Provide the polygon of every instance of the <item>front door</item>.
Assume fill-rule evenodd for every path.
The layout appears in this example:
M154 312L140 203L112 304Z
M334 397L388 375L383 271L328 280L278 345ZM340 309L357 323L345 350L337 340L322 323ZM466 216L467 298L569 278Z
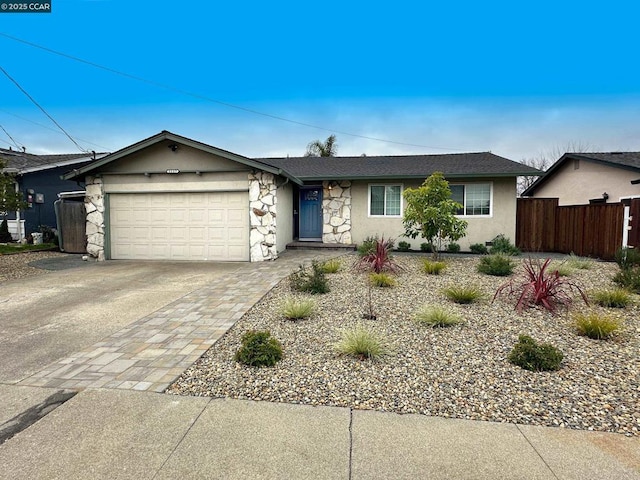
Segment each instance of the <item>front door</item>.
M321 186L313 187L300 187L300 197L299 208L300 212L299 219L299 240L304 241L322 241L322 194L323 190Z

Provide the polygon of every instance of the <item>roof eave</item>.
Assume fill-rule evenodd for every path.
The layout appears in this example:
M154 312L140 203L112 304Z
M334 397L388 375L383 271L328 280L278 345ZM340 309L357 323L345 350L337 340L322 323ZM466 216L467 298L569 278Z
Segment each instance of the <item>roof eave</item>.
M392 179L426 179L431 174L418 174L414 175L398 174L388 174L386 175L345 175L311 176L299 176L300 179L305 182L331 180L369 180ZM472 177L479 178L514 178L520 176L531 176L542 175L542 173L522 172L506 173L444 173L445 178L468 178Z
M87 174L115 161L156 144L166 140L175 142L240 163L252 168L288 178L295 183L301 185L302 181L296 177L281 169L267 164L250 159L246 157L211 146L167 131L164 131L160 133L117 151L102 158L86 166L63 175L61 178L68 180L74 179Z

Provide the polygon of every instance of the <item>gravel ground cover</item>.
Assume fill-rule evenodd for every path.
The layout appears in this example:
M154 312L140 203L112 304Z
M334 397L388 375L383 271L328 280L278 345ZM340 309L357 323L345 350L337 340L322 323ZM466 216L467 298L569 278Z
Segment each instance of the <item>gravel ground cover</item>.
M46 258L51 258L65 255L64 253L51 251L37 251L35 252L28 252L12 254L0 255L0 283L8 280L27 277L46 273L46 271L41 269L30 266L29 263Z
M421 273L418 254L395 257L405 270L397 276L397 287L373 290L373 306L377 320L363 320L362 315L367 309L367 276L349 269L355 256L342 257L345 268L337 274L328 275L331 293L313 296L317 303L316 313L308 320L288 321L279 313L283 298L293 294L286 279L268 294L168 389L166 393L325 405L491 421L553 426L640 435L640 296L635 295L633 305L621 310L609 309L622 323L622 330L610 340L598 341L577 335L571 317L565 313L554 316L542 310L530 309L519 315L514 310L515 300L507 297L491 302L494 292L506 279L476 273L477 256L462 256L446 259L448 267L440 277ZM558 372L532 373L510 364L506 358L521 334L527 334L539 341L552 343L565 353L561 368ZM268 329L284 346L284 358L274 368L246 367L232 360L243 333L251 329ZM361 360L337 355L332 347L340 338L341 329L364 324L384 336L394 351L379 361ZM411 317L424 304L445 306L465 318L463 323L452 327L433 329L417 325ZM576 270L570 278L587 290L613 286L610 279L617 270L616 264L595 262L590 270ZM441 289L453 285L477 285L485 298L478 304L456 305L447 300ZM576 294L573 310L587 310ZM521 276L524 269L519 265L514 275Z

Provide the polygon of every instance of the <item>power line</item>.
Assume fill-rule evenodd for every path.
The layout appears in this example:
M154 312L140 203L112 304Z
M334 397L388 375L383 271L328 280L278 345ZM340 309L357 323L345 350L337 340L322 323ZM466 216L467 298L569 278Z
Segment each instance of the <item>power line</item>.
M245 112L293 124L337 134L392 144L448 151L464 151L465 149L450 148L430 146L396 141L352 133L328 128L308 123L298 121L272 114L248 108L211 98L204 95L192 92L176 87L151 80L124 72L62 52L9 35L0 31L0 36L10 39L41 50L121 76L188 96Z
M43 124L21 116L5 110L0 108L0 112L2 112L6 114L46 129L56 133L56 134L65 135L58 130ZM105 151L112 151L115 149L97 144L82 138L74 137L78 140L83 142L83 143L92 145L104 150Z
M2 129L2 130L18 149L19 151L21 147L18 144L14 139L7 131L2 125L0 125L0 129Z
M19 90L36 106L67 136L81 152L86 153L91 153L87 150L82 148L60 124L38 103L17 81L11 77L7 71L0 65L0 71L2 71L7 78L14 83Z

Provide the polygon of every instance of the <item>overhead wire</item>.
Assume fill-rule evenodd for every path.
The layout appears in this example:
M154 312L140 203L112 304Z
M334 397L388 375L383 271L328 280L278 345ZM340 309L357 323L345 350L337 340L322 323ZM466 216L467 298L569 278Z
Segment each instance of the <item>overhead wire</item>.
M5 126L0 125L0 129L2 129L2 130L13 143L14 146L19 150L24 147L19 146L17 142L15 140L7 131L4 127ZM7 141L6 143L8 143Z
M57 129L51 128L51 127L35 121L0 108L0 112L1 112L14 117L33 124L56 133L61 135L65 135ZM73 137L80 141L81 141L85 144L89 144L104 150L105 151L113 151L113 148L104 146L76 136Z
M83 149L69 133L47 112L26 90L0 65L0 70L11 82L15 84L18 89L37 107L64 133L81 152L86 153L90 153L87 149Z
M78 62L127 78L202 100L261 116L288 123L342 135L391 144L447 151L463 151L466 149L438 147L390 140L333 129L280 116L256 110L231 103L215 99L202 94L192 92L176 87L134 75L87 60L62 52L16 37L0 31L1 36L26 45Z

